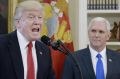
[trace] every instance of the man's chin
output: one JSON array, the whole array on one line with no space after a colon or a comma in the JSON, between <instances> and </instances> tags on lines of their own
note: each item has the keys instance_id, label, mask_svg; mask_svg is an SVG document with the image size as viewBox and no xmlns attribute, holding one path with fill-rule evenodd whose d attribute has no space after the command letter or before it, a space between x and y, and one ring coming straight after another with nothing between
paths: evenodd
<instances>
[{"instance_id":1,"label":"man's chin","mask_svg":"<svg viewBox=\"0 0 120 79\"><path fill-rule=\"evenodd\" d=\"M33 41L41 39L40 38L40 36L35 36L31 38L32 40Z\"/></svg>"},{"instance_id":2,"label":"man's chin","mask_svg":"<svg viewBox=\"0 0 120 79\"><path fill-rule=\"evenodd\" d=\"M99 44L95 43L97 44L92 45L97 48L100 47L100 44Z\"/></svg>"}]
</instances>

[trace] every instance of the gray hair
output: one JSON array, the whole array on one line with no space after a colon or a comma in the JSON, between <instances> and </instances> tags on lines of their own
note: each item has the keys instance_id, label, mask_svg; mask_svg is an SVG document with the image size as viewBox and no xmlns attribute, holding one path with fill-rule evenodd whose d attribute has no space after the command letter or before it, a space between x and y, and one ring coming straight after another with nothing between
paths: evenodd
<instances>
[{"instance_id":1,"label":"gray hair","mask_svg":"<svg viewBox=\"0 0 120 79\"><path fill-rule=\"evenodd\" d=\"M24 1L18 4L15 10L14 19L14 27L15 25L16 20L19 20L21 17L23 12L28 10L32 10L36 8L37 8L43 12L44 9L43 8L42 4L37 1L33 0L28 0Z\"/></svg>"},{"instance_id":2,"label":"gray hair","mask_svg":"<svg viewBox=\"0 0 120 79\"><path fill-rule=\"evenodd\" d=\"M88 26L88 31L90 29L94 22L99 21L103 21L106 25L108 31L112 30L111 29L111 28L110 24L108 20L102 17L96 17L94 18L90 21L90 22Z\"/></svg>"}]
</instances>

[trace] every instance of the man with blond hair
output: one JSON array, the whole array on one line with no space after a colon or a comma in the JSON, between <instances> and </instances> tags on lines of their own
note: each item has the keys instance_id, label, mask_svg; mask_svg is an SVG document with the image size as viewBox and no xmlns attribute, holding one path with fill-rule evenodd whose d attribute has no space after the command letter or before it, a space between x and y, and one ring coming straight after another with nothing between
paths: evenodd
<instances>
[{"instance_id":1,"label":"man with blond hair","mask_svg":"<svg viewBox=\"0 0 120 79\"><path fill-rule=\"evenodd\" d=\"M16 30L9 34L0 36L0 79L55 79L55 76L53 71L52 66L51 54L49 48L45 45L39 41L36 41L41 37L40 35L42 27L43 21L43 16L44 14L42 5L37 1L31 0L27 0L22 2L16 7L14 18L14 25L16 28Z\"/></svg>"}]
</instances>

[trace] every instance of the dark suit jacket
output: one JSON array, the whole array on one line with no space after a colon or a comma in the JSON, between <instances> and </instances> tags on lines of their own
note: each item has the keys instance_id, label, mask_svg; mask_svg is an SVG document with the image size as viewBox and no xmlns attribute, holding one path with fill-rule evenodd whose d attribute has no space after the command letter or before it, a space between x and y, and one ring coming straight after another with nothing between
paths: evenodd
<instances>
[{"instance_id":1,"label":"dark suit jacket","mask_svg":"<svg viewBox=\"0 0 120 79\"><path fill-rule=\"evenodd\" d=\"M24 73L22 60L21 53L17 37L16 31L12 33L5 36L0 36L0 79L24 79ZM54 73L52 69L52 67L51 56L50 51L44 44L37 41L35 43L37 57L38 69L37 75L37 79L55 79ZM40 54L41 51L44 54Z\"/></svg>"},{"instance_id":2,"label":"dark suit jacket","mask_svg":"<svg viewBox=\"0 0 120 79\"><path fill-rule=\"evenodd\" d=\"M78 68L74 63L70 56L68 56L65 62L65 64L63 72L62 79L92 79L96 79L96 78L92 64L91 56L89 48L85 48L87 49L80 50L74 53L73 54L74 57L76 57L80 65L80 69L82 73L82 77L84 78L81 78L81 76ZM106 79L120 79L120 55L117 53L113 51L107 49L107 72Z\"/></svg>"}]
</instances>

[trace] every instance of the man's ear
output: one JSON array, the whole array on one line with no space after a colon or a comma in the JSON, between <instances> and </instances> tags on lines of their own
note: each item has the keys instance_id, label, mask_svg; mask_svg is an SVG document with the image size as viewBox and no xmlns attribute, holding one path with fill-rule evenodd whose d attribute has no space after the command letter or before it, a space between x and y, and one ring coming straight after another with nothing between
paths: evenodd
<instances>
[{"instance_id":1,"label":"man's ear","mask_svg":"<svg viewBox=\"0 0 120 79\"><path fill-rule=\"evenodd\" d=\"M16 28L20 28L20 20L16 20L15 23Z\"/></svg>"},{"instance_id":2,"label":"man's ear","mask_svg":"<svg viewBox=\"0 0 120 79\"><path fill-rule=\"evenodd\" d=\"M111 32L109 32L108 31L107 40L109 40L111 36Z\"/></svg>"}]
</instances>

